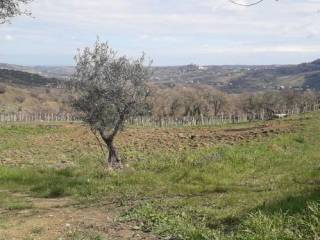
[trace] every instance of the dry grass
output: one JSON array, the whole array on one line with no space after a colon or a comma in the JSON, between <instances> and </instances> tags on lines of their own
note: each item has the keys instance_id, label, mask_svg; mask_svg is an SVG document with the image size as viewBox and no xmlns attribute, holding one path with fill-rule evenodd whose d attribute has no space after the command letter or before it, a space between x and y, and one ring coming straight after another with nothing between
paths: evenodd
<instances>
[{"instance_id":1,"label":"dry grass","mask_svg":"<svg viewBox=\"0 0 320 240\"><path fill-rule=\"evenodd\" d=\"M32 113L37 112L44 112L57 113L61 110L69 110L63 102L66 95L61 90L57 89L53 89L49 92L46 91L46 88L24 88L26 87L21 88L17 86L6 85L4 92L0 94L0 112L9 113L15 113L19 111Z\"/></svg>"}]
</instances>

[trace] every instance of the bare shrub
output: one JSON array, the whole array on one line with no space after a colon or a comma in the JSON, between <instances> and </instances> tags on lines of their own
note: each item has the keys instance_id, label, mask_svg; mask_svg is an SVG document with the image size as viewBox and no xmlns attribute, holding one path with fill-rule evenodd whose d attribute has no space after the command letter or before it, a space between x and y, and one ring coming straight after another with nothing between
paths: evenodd
<instances>
[{"instance_id":1,"label":"bare shrub","mask_svg":"<svg viewBox=\"0 0 320 240\"><path fill-rule=\"evenodd\" d=\"M30 94L30 96L34 98L38 98L39 96L39 94L35 92L32 91Z\"/></svg>"},{"instance_id":2,"label":"bare shrub","mask_svg":"<svg viewBox=\"0 0 320 240\"><path fill-rule=\"evenodd\" d=\"M23 96L16 96L15 100L20 103L23 103L25 101L25 97Z\"/></svg>"},{"instance_id":3,"label":"bare shrub","mask_svg":"<svg viewBox=\"0 0 320 240\"><path fill-rule=\"evenodd\" d=\"M4 94L6 91L6 86L1 84L0 87L0 94Z\"/></svg>"}]
</instances>

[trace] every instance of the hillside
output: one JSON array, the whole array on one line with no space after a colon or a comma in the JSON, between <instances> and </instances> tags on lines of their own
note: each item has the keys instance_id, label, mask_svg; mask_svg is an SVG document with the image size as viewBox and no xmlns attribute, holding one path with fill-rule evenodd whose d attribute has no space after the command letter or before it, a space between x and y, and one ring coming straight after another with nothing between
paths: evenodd
<instances>
[{"instance_id":1,"label":"hillside","mask_svg":"<svg viewBox=\"0 0 320 240\"><path fill-rule=\"evenodd\" d=\"M63 89L60 89L61 81L56 78L49 78L36 74L22 71L5 69L0 69L0 112L5 113L9 113L24 112L28 113L39 112L44 112L57 113L63 111L69 111L69 109L65 103L66 95Z\"/></svg>"},{"instance_id":2,"label":"hillside","mask_svg":"<svg viewBox=\"0 0 320 240\"><path fill-rule=\"evenodd\" d=\"M253 65L215 66L202 66L194 65L157 67L152 67L152 75L151 82L162 85L182 84L195 85L210 85L220 90L232 93L251 92L288 88L297 89L309 89L320 90L320 59L309 63L304 63L296 65L263 65L259 66ZM0 81L9 74L11 79L17 83L34 84L56 84L57 79L68 79L74 71L74 67L70 66L23 66L4 64L0 64L0 68L12 70L7 72L0 71Z\"/></svg>"},{"instance_id":3,"label":"hillside","mask_svg":"<svg viewBox=\"0 0 320 240\"><path fill-rule=\"evenodd\" d=\"M2 91L0 91L0 113L14 113L21 112L28 113L45 112L52 113L67 112L71 110L66 103L67 99L65 94L62 89L47 88L35 87L30 88L25 86L23 87L19 86L5 85L0 85Z\"/></svg>"},{"instance_id":4,"label":"hillside","mask_svg":"<svg viewBox=\"0 0 320 240\"><path fill-rule=\"evenodd\" d=\"M5 69L18 71L29 72L27 73L37 74L47 78L51 78L66 79L73 73L74 69L73 67L69 66L28 66L16 65L12 64L0 63L0 69Z\"/></svg>"},{"instance_id":5,"label":"hillside","mask_svg":"<svg viewBox=\"0 0 320 240\"><path fill-rule=\"evenodd\" d=\"M240 76L232 78L227 87L224 87L224 90L241 92L245 90L246 91L252 91L268 89L281 88L309 89L320 90L320 60L317 60L310 63L305 63L297 65L279 66L275 66L267 68L261 69L256 69L249 71L247 71Z\"/></svg>"},{"instance_id":6,"label":"hillside","mask_svg":"<svg viewBox=\"0 0 320 240\"><path fill-rule=\"evenodd\" d=\"M305 63L297 65L281 65L259 66L200 66L193 65L177 67L159 67L154 68L153 82L169 84L178 83L182 83L195 85L204 84L208 84L214 86L219 89L228 92L238 92L236 93L247 92L262 91L287 88L298 89L311 89L320 90L320 60L309 63Z\"/></svg>"},{"instance_id":7,"label":"hillside","mask_svg":"<svg viewBox=\"0 0 320 240\"><path fill-rule=\"evenodd\" d=\"M55 78L49 78L42 76L38 74L30 73L22 71L13 70L7 69L0 69L0 83L5 83L21 85L29 87L41 87L39 86L46 87L57 87L59 84L59 80Z\"/></svg>"}]
</instances>

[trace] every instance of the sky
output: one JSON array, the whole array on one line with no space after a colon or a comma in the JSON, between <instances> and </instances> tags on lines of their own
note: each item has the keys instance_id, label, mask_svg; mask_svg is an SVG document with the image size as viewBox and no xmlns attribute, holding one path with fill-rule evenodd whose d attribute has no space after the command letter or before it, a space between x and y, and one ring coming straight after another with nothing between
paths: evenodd
<instances>
[{"instance_id":1,"label":"sky","mask_svg":"<svg viewBox=\"0 0 320 240\"><path fill-rule=\"evenodd\" d=\"M134 57L138 56L144 51L156 66L193 64L206 65L245 64L293 64L311 61L320 57L320 0L265 0L261 4L250 7L242 7L231 3L227 0L76 0L36 0L27 7L32 13L33 17L21 16L15 18L9 23L0 25L0 62L24 65L74 65L73 57L79 49L93 45L97 37L102 41L107 41L119 54ZM249 3L256 0L237 0L241 3Z\"/></svg>"}]
</instances>

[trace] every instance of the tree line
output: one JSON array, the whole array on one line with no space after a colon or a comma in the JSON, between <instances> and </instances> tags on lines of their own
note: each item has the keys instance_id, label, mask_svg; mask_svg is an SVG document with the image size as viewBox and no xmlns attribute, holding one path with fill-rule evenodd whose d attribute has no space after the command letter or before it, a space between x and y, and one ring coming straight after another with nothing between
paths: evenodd
<instances>
[{"instance_id":1,"label":"tree line","mask_svg":"<svg viewBox=\"0 0 320 240\"><path fill-rule=\"evenodd\" d=\"M224 93L209 86L189 86L177 85L173 87L166 87L154 85L150 87L150 93L147 99L148 105L148 111L149 115L158 118L165 118L169 117L173 118L194 117L212 117L230 114L231 113L237 115L243 114L252 115L263 112L266 119L270 119L276 114L286 113L289 111L304 112L304 109L309 108L320 103L320 96L319 92L313 91L286 90L255 93L229 94Z\"/></svg>"}]
</instances>

